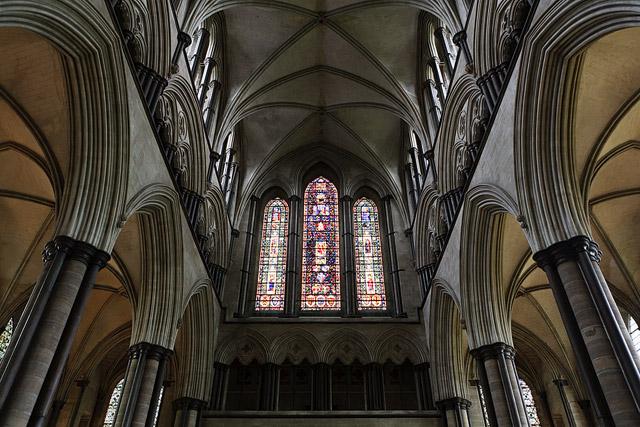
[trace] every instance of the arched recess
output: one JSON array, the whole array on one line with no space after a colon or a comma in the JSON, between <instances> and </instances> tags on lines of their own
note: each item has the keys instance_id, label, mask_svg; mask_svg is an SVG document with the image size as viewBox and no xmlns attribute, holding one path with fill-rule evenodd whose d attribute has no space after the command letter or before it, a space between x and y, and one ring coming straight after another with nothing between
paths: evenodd
<instances>
[{"instance_id":1,"label":"arched recess","mask_svg":"<svg viewBox=\"0 0 640 427\"><path fill-rule=\"evenodd\" d=\"M58 145L54 146L54 151L63 148L68 149L70 158L87 159L82 162L68 162L69 168L64 170L64 188L57 203L58 211L53 235L66 235L109 252L117 235L117 217L123 206L128 170L128 122L126 89L120 82L125 81L123 74L124 67L119 39L101 13L90 4L65 1L44 4L32 0L18 3L1 3L0 8L0 27L13 27L32 32L46 40L64 55L64 71L69 87L67 92L70 104L75 106L68 116L73 132ZM24 94L20 92L21 84L12 85L13 94L19 101ZM31 81L22 77L23 85Z\"/></svg>"},{"instance_id":2,"label":"arched recess","mask_svg":"<svg viewBox=\"0 0 640 427\"><path fill-rule=\"evenodd\" d=\"M577 235L591 236L587 203L589 179L584 180L586 163L594 143L611 130L611 125L619 115L619 111L637 90L637 60L628 57L628 47L609 50L607 63L624 65L624 71L619 67L607 69L607 79L616 83L610 88L600 76L587 91L581 78L588 69L589 52L584 56L585 50L602 38L619 30L640 26L640 6L633 4L626 8L613 0L594 3L553 4L532 28L524 47L520 72L517 99L531 99L526 103L516 102L515 145L516 179L521 207L526 207L525 216L530 223L531 241L534 252L544 249L555 243ZM582 99L593 99L596 92L602 92L608 103L586 104ZM635 44L637 37L629 34Z\"/></svg>"},{"instance_id":3,"label":"arched recess","mask_svg":"<svg viewBox=\"0 0 640 427\"><path fill-rule=\"evenodd\" d=\"M433 285L433 289L431 294L429 328L432 388L435 402L455 397L467 398L466 386L467 382L466 373L464 362L468 347L462 327L463 319L460 314L459 305L454 299L452 290L448 284L436 278Z\"/></svg>"},{"instance_id":4,"label":"arched recess","mask_svg":"<svg viewBox=\"0 0 640 427\"><path fill-rule=\"evenodd\" d=\"M270 344L266 337L254 329L246 327L238 330L227 338L217 346L215 360L222 363L229 365L236 359L242 364L248 364L255 360L260 364L267 364Z\"/></svg>"},{"instance_id":5,"label":"arched recess","mask_svg":"<svg viewBox=\"0 0 640 427\"><path fill-rule=\"evenodd\" d=\"M438 173L438 187L443 194L460 187L464 185L469 176L469 171L472 165L474 156L471 151L475 148L471 144L480 140L476 123L485 120L486 111L481 93L476 84L469 74L465 74L456 80L454 84L450 89L448 97L451 101L444 112L441 127L439 134L449 138L439 138L440 143L436 148L436 169Z\"/></svg>"},{"instance_id":6,"label":"arched recess","mask_svg":"<svg viewBox=\"0 0 640 427\"><path fill-rule=\"evenodd\" d=\"M434 250L438 249L436 239L439 234L440 210L439 194L435 186L432 185L426 189L420 199L415 217L414 232L414 242L416 253L416 267L420 268L430 264L434 264L438 261Z\"/></svg>"},{"instance_id":7,"label":"arched recess","mask_svg":"<svg viewBox=\"0 0 640 427\"><path fill-rule=\"evenodd\" d=\"M201 279L194 287L193 295L188 299L188 303L182 317L182 323L176 339L175 352L177 367L176 389L172 390L175 398L187 397L208 402L213 380L214 352L217 335L216 321L219 316L215 309L215 295L209 279Z\"/></svg>"},{"instance_id":8,"label":"arched recess","mask_svg":"<svg viewBox=\"0 0 640 427\"><path fill-rule=\"evenodd\" d=\"M197 235L207 237L204 245L207 256L207 262L226 268L229 258L229 250L231 231L231 227L225 207L224 198L221 191L217 185L209 185L205 194L204 205L200 212L200 216L197 227Z\"/></svg>"},{"instance_id":9,"label":"arched recess","mask_svg":"<svg viewBox=\"0 0 640 427\"><path fill-rule=\"evenodd\" d=\"M145 187L128 202L123 218L128 218L135 213L139 213L142 242L142 256L143 262L137 301L133 304L133 325L132 344L147 342L171 349L177 333L178 320L183 312L182 301L184 291L182 286L184 273L183 268L182 221L178 196L174 189L161 184L152 184ZM163 310L157 310L157 303L162 300Z\"/></svg>"},{"instance_id":10,"label":"arched recess","mask_svg":"<svg viewBox=\"0 0 640 427\"><path fill-rule=\"evenodd\" d=\"M429 354L425 347L417 342L415 335L403 329L395 327L387 330L378 336L373 344L372 355L374 361L383 364L389 360L398 365L402 364L407 360L416 365L429 361Z\"/></svg>"},{"instance_id":11,"label":"arched recess","mask_svg":"<svg viewBox=\"0 0 640 427\"><path fill-rule=\"evenodd\" d=\"M280 365L286 360L295 365L301 364L305 359L309 364L314 364L320 362L320 343L316 337L311 333L304 329L296 327L291 329L275 338L271 344L267 361Z\"/></svg>"},{"instance_id":12,"label":"arched recess","mask_svg":"<svg viewBox=\"0 0 640 427\"><path fill-rule=\"evenodd\" d=\"M332 364L338 360L345 364L350 364L357 360L362 364L366 364L374 361L372 351L372 347L367 337L355 330L350 328L341 328L333 333L323 342L320 354L320 361L325 363Z\"/></svg>"},{"instance_id":13,"label":"arched recess","mask_svg":"<svg viewBox=\"0 0 640 427\"><path fill-rule=\"evenodd\" d=\"M507 304L506 285L501 274L502 268L500 257L503 215L508 214L518 217L518 208L511 196L499 187L484 184L475 187L466 193L462 222L462 239L460 249L460 271L462 312L470 327L469 344L472 349L497 342L504 342L512 346L510 325L511 313Z\"/></svg>"},{"instance_id":14,"label":"arched recess","mask_svg":"<svg viewBox=\"0 0 640 427\"><path fill-rule=\"evenodd\" d=\"M165 141L175 146L177 150L174 156L174 170L181 171L180 185L200 195L205 192L206 182L207 160L209 156L209 150L206 137L202 124L202 114L194 94L192 84L179 75L175 75L169 82L163 94L159 105L158 114L162 120L170 125L165 136L170 141Z\"/></svg>"}]
</instances>

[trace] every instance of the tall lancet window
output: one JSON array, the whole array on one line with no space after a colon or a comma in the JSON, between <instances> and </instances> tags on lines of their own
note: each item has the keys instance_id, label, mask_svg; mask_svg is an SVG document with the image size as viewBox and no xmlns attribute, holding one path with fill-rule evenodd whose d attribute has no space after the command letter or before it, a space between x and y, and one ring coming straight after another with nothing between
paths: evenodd
<instances>
[{"instance_id":1,"label":"tall lancet window","mask_svg":"<svg viewBox=\"0 0 640 427\"><path fill-rule=\"evenodd\" d=\"M358 310L386 310L386 302L379 228L378 211L374 202L366 198L361 198L355 204L353 209L354 217L354 227L356 274Z\"/></svg>"},{"instance_id":2,"label":"tall lancet window","mask_svg":"<svg viewBox=\"0 0 640 427\"><path fill-rule=\"evenodd\" d=\"M277 198L272 200L266 205L264 214L262 240L256 301L256 311L275 311L282 310L284 306L285 276L287 248L288 206L284 200Z\"/></svg>"},{"instance_id":3,"label":"tall lancet window","mask_svg":"<svg viewBox=\"0 0 640 427\"><path fill-rule=\"evenodd\" d=\"M340 310L339 260L338 195L336 187L324 177L319 177L308 185L305 191L304 200L303 260L301 310Z\"/></svg>"}]
</instances>

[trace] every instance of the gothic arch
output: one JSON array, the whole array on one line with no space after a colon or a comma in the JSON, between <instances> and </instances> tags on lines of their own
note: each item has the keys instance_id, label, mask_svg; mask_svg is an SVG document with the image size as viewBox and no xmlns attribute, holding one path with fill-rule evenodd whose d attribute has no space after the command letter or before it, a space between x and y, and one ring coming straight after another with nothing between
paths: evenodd
<instances>
[{"instance_id":1,"label":"gothic arch","mask_svg":"<svg viewBox=\"0 0 640 427\"><path fill-rule=\"evenodd\" d=\"M287 359L293 364L300 364L303 360L307 360L311 365L320 362L320 356L319 354L321 345L317 338L310 332L301 328L297 327L288 330L284 333L277 336L272 342L269 352L268 360L273 363L280 365Z\"/></svg>"},{"instance_id":2,"label":"gothic arch","mask_svg":"<svg viewBox=\"0 0 640 427\"><path fill-rule=\"evenodd\" d=\"M470 75L466 74L456 80L454 84L450 89L448 97L451 101L447 105L442 118L440 135L449 135L452 139L439 138L440 143L436 149L436 162L438 173L438 186L443 194L460 186L457 175L458 171L465 167L470 167L470 158L460 159L458 155L460 148L464 149L473 141L471 127L478 117L474 117L474 101L481 96L480 91Z\"/></svg>"},{"instance_id":3,"label":"gothic arch","mask_svg":"<svg viewBox=\"0 0 640 427\"><path fill-rule=\"evenodd\" d=\"M469 342L471 349L496 342L511 343L510 320L510 309L506 304L506 297L500 274L499 256L496 249L500 234L495 226L500 214L506 213L518 217L518 208L511 196L499 187L484 184L475 187L466 194L462 222L462 236L460 248L460 272L462 311L470 327Z\"/></svg>"},{"instance_id":4,"label":"gothic arch","mask_svg":"<svg viewBox=\"0 0 640 427\"><path fill-rule=\"evenodd\" d=\"M269 359L268 357L270 344L268 339L258 331L248 327L245 327L238 330L227 338L217 347L215 360L220 362L229 365L237 358L243 364L248 364L254 359L260 364L266 363Z\"/></svg>"},{"instance_id":5,"label":"gothic arch","mask_svg":"<svg viewBox=\"0 0 640 427\"><path fill-rule=\"evenodd\" d=\"M123 71L124 65L120 51L119 38L105 21L99 11L88 5L69 1L43 4L39 1L27 0L19 3L3 3L0 7L0 26L19 28L36 33L65 54L70 86L71 104L75 107L71 114L74 133L72 137L73 157L88 160L75 164L66 180L58 206L58 216L54 235L66 235L110 252L117 235L116 228L117 214L123 207L128 171L128 113L125 88L113 82L124 81Z\"/></svg>"},{"instance_id":6,"label":"gothic arch","mask_svg":"<svg viewBox=\"0 0 640 427\"><path fill-rule=\"evenodd\" d=\"M122 217L124 221L135 213L140 213L143 257L147 261L142 270L142 282L139 288L137 304L133 305L133 329L132 344L147 342L172 349L177 331L176 326L182 311L182 289L179 285L183 281L182 220L179 205L179 197L173 188L160 184L152 184L145 187L129 201ZM163 301L165 309L160 312L153 309L155 301Z\"/></svg>"},{"instance_id":7,"label":"gothic arch","mask_svg":"<svg viewBox=\"0 0 640 427\"><path fill-rule=\"evenodd\" d=\"M320 361L331 364L338 360L346 364L350 364L357 360L362 364L366 364L374 361L370 342L362 333L350 328L341 328L330 335L323 343L320 355Z\"/></svg>"},{"instance_id":8,"label":"gothic arch","mask_svg":"<svg viewBox=\"0 0 640 427\"><path fill-rule=\"evenodd\" d=\"M373 356L373 360L379 363L384 364L387 360L391 360L394 364L401 365L406 359L415 365L427 362L429 358L426 349L422 346L418 345L414 335L398 327L389 329L378 336L375 341L372 350Z\"/></svg>"},{"instance_id":9,"label":"gothic arch","mask_svg":"<svg viewBox=\"0 0 640 427\"><path fill-rule=\"evenodd\" d=\"M575 57L598 38L621 29L640 26L640 8L636 4L623 6L613 0L596 3L584 3L558 4L551 6L529 31L528 42L524 44L517 96L520 100L528 97L532 102L516 102L515 141L527 141L527 144L515 143L516 180L520 205L525 207L525 215L530 224L531 242L534 253L553 244L577 235L591 236L588 215L585 211L572 160L573 150L570 131L563 106L567 89L565 76L574 74L576 66ZM541 88L539 78L542 74L546 76ZM544 93L545 97L538 97L538 93Z\"/></svg>"},{"instance_id":10,"label":"gothic arch","mask_svg":"<svg viewBox=\"0 0 640 427\"><path fill-rule=\"evenodd\" d=\"M450 286L440 279L436 279L432 286L429 321L429 326L432 381L432 388L434 392L434 400L438 401L454 397L466 397L466 383L465 379L466 373L464 362L464 349L461 311Z\"/></svg>"},{"instance_id":11,"label":"gothic arch","mask_svg":"<svg viewBox=\"0 0 640 427\"><path fill-rule=\"evenodd\" d=\"M208 278L202 278L193 285L193 293L189 297L182 319L182 324L176 342L176 354L179 366L176 381L177 396L186 397L207 401L212 386L213 376L213 357L216 338L216 330L214 322L217 315L215 311L215 296Z\"/></svg>"}]
</instances>

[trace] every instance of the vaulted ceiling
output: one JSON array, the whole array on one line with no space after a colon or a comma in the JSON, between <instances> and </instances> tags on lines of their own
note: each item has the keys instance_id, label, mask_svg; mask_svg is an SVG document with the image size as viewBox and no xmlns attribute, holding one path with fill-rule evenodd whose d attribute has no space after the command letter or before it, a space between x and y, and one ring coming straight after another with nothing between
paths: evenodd
<instances>
[{"instance_id":1,"label":"vaulted ceiling","mask_svg":"<svg viewBox=\"0 0 640 427\"><path fill-rule=\"evenodd\" d=\"M401 189L405 150L402 143L404 122L415 128L419 135L425 134L425 119L420 107L421 85L418 72L419 52L419 17L422 7L439 16L454 16L446 2L381 1L377 2L345 0L317 1L280 2L227 2L195 1L187 13L186 24L193 27L214 12L224 12L224 37L225 99L222 126L216 138L222 138L241 120L242 140L240 175L243 189L250 189L254 183L263 179L265 172L284 159L296 162L296 153L315 145L351 154L359 159L369 168L386 176L388 188Z\"/></svg>"}]
</instances>

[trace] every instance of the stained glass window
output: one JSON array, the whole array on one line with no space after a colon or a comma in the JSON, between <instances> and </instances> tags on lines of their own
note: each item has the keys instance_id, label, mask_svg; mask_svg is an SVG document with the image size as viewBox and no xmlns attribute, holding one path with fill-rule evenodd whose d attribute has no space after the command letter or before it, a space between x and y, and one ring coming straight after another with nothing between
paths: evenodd
<instances>
[{"instance_id":1,"label":"stained glass window","mask_svg":"<svg viewBox=\"0 0 640 427\"><path fill-rule=\"evenodd\" d=\"M482 386L479 384L477 384L478 393L479 395L482 408L485 425L485 426L490 427L490 425L488 413L486 403L484 396L484 392Z\"/></svg>"},{"instance_id":2,"label":"stained glass window","mask_svg":"<svg viewBox=\"0 0 640 427\"><path fill-rule=\"evenodd\" d=\"M158 398L158 402L155 413L153 427L156 427L158 422L158 418L159 416L165 387L163 386L162 385Z\"/></svg>"},{"instance_id":3,"label":"stained glass window","mask_svg":"<svg viewBox=\"0 0 640 427\"><path fill-rule=\"evenodd\" d=\"M383 271L377 206L370 199L362 198L355 203L353 210L356 271L358 309L363 310L373 309L380 310L386 309L386 297L385 293Z\"/></svg>"},{"instance_id":4,"label":"stained glass window","mask_svg":"<svg viewBox=\"0 0 640 427\"><path fill-rule=\"evenodd\" d=\"M9 345L12 336L13 330L13 319L10 319L7 323L3 331L0 335L0 361L2 360Z\"/></svg>"},{"instance_id":5,"label":"stained glass window","mask_svg":"<svg viewBox=\"0 0 640 427\"><path fill-rule=\"evenodd\" d=\"M112 427L115 423L115 417L124 385L124 379L120 380L114 389L110 399L104 423L104 427Z\"/></svg>"},{"instance_id":6,"label":"stained glass window","mask_svg":"<svg viewBox=\"0 0 640 427\"><path fill-rule=\"evenodd\" d=\"M284 309L285 270L286 266L288 211L288 206L284 200L277 198L270 201L265 208L263 224L262 245L260 259L256 301L256 310L272 311Z\"/></svg>"},{"instance_id":7,"label":"stained glass window","mask_svg":"<svg viewBox=\"0 0 640 427\"><path fill-rule=\"evenodd\" d=\"M338 196L336 187L324 177L318 177L307 186L304 197L303 263L302 286L302 310L340 310L339 262Z\"/></svg>"},{"instance_id":8,"label":"stained glass window","mask_svg":"<svg viewBox=\"0 0 640 427\"><path fill-rule=\"evenodd\" d=\"M520 378L519 383L521 389L526 411L530 426L533 427L540 427L541 425L538 416L537 411L531 390L530 389L524 380Z\"/></svg>"},{"instance_id":9,"label":"stained glass window","mask_svg":"<svg viewBox=\"0 0 640 427\"><path fill-rule=\"evenodd\" d=\"M628 328L636 351L640 352L640 330L637 323L633 317L629 315L629 328Z\"/></svg>"}]
</instances>

